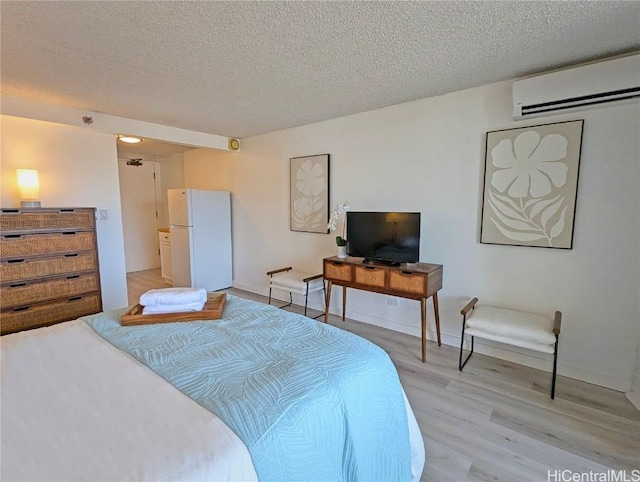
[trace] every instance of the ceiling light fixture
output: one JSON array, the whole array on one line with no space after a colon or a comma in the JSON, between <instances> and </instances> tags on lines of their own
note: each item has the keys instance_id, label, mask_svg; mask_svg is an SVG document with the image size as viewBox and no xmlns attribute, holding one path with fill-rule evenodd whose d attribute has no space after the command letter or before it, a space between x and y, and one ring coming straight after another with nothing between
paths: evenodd
<instances>
[{"instance_id":1,"label":"ceiling light fixture","mask_svg":"<svg viewBox=\"0 0 640 482\"><path fill-rule=\"evenodd\" d=\"M127 143L134 144L142 142L142 139L137 137L121 135L117 135L117 138L121 141Z\"/></svg>"}]
</instances>

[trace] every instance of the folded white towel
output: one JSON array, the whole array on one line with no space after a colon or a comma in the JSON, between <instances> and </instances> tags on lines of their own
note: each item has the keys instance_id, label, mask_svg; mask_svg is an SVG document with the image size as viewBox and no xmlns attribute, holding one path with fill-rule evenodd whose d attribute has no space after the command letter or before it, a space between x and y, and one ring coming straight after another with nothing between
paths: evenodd
<instances>
[{"instance_id":1,"label":"folded white towel","mask_svg":"<svg viewBox=\"0 0 640 482\"><path fill-rule=\"evenodd\" d=\"M143 315L148 314L177 313L180 312L185 312L200 311L203 309L205 302L197 302L195 303L178 304L166 305L158 305L144 306L142 313Z\"/></svg>"},{"instance_id":2,"label":"folded white towel","mask_svg":"<svg viewBox=\"0 0 640 482\"><path fill-rule=\"evenodd\" d=\"M207 293L205 289L189 288L165 288L161 289L153 289L148 291L141 295L140 302L141 306L168 305L181 305L193 303L205 303L207 300Z\"/></svg>"}]
</instances>

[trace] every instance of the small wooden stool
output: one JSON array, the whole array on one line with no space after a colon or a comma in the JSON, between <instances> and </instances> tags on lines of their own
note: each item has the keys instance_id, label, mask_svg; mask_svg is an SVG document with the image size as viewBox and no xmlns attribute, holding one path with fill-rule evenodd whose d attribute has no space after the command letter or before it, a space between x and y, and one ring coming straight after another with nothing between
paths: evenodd
<instances>
[{"instance_id":1,"label":"small wooden stool","mask_svg":"<svg viewBox=\"0 0 640 482\"><path fill-rule=\"evenodd\" d=\"M287 267L270 271L266 273L270 277L269 296L269 304L271 304L271 299L272 289L277 289L289 292L290 300L288 304L278 307L283 308L292 305L292 293L296 293L305 297L304 315L307 316L308 294L321 290L324 291L324 298L326 303L326 290L322 274L315 275L294 271L292 267ZM324 312L313 318L315 319L324 315Z\"/></svg>"}]
</instances>

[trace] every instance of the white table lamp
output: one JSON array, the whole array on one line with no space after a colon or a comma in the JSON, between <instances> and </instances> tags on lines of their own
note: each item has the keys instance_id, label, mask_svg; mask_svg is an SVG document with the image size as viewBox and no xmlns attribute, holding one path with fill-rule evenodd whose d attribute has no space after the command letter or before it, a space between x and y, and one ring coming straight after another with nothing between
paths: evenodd
<instances>
[{"instance_id":1,"label":"white table lamp","mask_svg":"<svg viewBox=\"0 0 640 482\"><path fill-rule=\"evenodd\" d=\"M39 182L38 171L34 169L16 169L17 175L18 188L20 193L21 207L40 207L41 205L39 198Z\"/></svg>"}]
</instances>

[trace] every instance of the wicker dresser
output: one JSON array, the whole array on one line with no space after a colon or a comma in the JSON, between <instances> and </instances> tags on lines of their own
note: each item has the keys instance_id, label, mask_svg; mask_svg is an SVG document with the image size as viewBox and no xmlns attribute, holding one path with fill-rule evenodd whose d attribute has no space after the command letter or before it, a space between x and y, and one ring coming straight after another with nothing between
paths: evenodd
<instances>
[{"instance_id":1,"label":"wicker dresser","mask_svg":"<svg viewBox=\"0 0 640 482\"><path fill-rule=\"evenodd\" d=\"M28 208L24 209L0 209L0 335L49 325L101 311L102 307L98 264L95 213L95 208Z\"/></svg>"}]
</instances>

